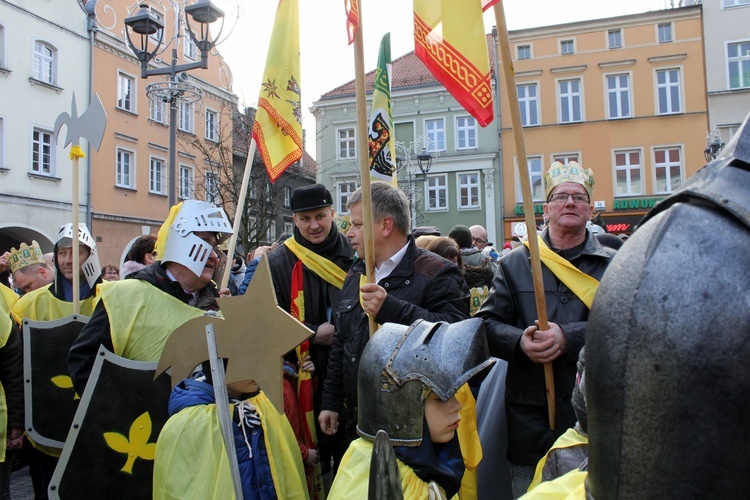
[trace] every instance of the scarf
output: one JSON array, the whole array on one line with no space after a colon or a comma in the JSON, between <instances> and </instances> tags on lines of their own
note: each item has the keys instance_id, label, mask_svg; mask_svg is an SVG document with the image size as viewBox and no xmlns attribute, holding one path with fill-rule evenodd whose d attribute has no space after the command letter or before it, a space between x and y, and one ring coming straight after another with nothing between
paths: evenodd
<instances>
[{"instance_id":1,"label":"scarf","mask_svg":"<svg viewBox=\"0 0 750 500\"><path fill-rule=\"evenodd\" d=\"M590 310L592 305L594 296L598 288L599 282L594 278L584 273L574 266L568 261L550 250L542 238L538 236L540 255L541 262L585 304ZM528 248L529 244L527 240L522 243Z\"/></svg>"},{"instance_id":2,"label":"scarf","mask_svg":"<svg viewBox=\"0 0 750 500\"><path fill-rule=\"evenodd\" d=\"M446 498L452 498L459 490L465 469L457 434L450 442L443 444L436 444L432 443L427 422L423 418L423 436L422 443L416 447L397 446L393 449L397 457L414 471L420 479L426 482L434 481L442 487L446 494Z\"/></svg>"}]
</instances>

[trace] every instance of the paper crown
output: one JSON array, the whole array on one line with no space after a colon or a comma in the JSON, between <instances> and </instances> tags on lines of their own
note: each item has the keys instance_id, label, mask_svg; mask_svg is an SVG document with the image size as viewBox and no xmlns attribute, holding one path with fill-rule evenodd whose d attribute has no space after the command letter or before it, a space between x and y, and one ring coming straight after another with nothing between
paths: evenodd
<instances>
[{"instance_id":1,"label":"paper crown","mask_svg":"<svg viewBox=\"0 0 750 500\"><path fill-rule=\"evenodd\" d=\"M23 242L18 249L12 248L10 251L9 264L12 273L29 266L33 264L47 264L39 244L33 240L30 246Z\"/></svg>"},{"instance_id":2,"label":"paper crown","mask_svg":"<svg viewBox=\"0 0 750 500\"><path fill-rule=\"evenodd\" d=\"M577 183L583 186L591 199L594 183L593 173L591 169L583 169L576 161L572 161L565 165L559 162L554 162L544 175L545 194L548 199L551 191L559 184L569 182Z\"/></svg>"}]
</instances>

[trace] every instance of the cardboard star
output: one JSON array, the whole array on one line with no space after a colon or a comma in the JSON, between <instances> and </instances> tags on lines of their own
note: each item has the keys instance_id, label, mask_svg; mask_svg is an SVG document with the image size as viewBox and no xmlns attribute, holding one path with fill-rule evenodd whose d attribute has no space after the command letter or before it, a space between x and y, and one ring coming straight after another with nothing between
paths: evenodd
<instances>
[{"instance_id":1,"label":"cardboard star","mask_svg":"<svg viewBox=\"0 0 750 500\"><path fill-rule=\"evenodd\" d=\"M283 355L308 338L313 332L278 306L267 257L263 255L245 295L217 299L224 319L208 316L195 318L183 324L170 335L163 350L156 373L156 377L171 367L172 386L190 375L195 366L209 359L205 329L206 325L213 323L215 331L218 355L228 360L225 384L247 380L255 380L279 412L283 412Z\"/></svg>"}]
</instances>

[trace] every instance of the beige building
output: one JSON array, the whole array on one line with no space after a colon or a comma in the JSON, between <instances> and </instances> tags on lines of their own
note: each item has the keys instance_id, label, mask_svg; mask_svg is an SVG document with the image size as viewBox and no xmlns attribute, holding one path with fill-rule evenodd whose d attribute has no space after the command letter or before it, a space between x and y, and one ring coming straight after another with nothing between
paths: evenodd
<instances>
[{"instance_id":1,"label":"beige building","mask_svg":"<svg viewBox=\"0 0 750 500\"><path fill-rule=\"evenodd\" d=\"M553 161L567 162L573 160L594 171L596 185L592 202L612 233L629 233L648 209L671 192L706 163L703 152L708 124L706 82L700 5L611 18L513 31L510 38L535 208L540 225L544 197L541 176ZM514 166L515 148L506 92L501 90L502 208L505 223L499 240L515 238L525 228L517 225L523 221L519 180Z\"/></svg>"},{"instance_id":2,"label":"beige building","mask_svg":"<svg viewBox=\"0 0 750 500\"><path fill-rule=\"evenodd\" d=\"M236 109L237 97L232 94L232 77L230 69L215 49L209 57L208 69L194 69L176 80L198 90L203 96L196 103L178 103L175 176L170 175L169 154L170 132L169 126L170 104L149 99L146 91L150 84L167 85L167 76L153 76L142 80L139 62L126 44L124 19L134 14L132 5L114 0L99 0L94 7L98 24L93 49L93 90L100 96L107 114L107 126L100 150L92 154L91 210L92 234L96 237L102 265L120 263L123 251L130 241L141 234L156 233L169 212L169 190L174 189L175 201L193 198L213 201L226 172L232 169L232 112ZM169 46L150 63L149 68L165 67L171 63L173 48L177 53L177 64L200 61L200 52L186 34L184 16L177 30L177 10L165 2L153 2L150 12L164 24L164 46ZM158 36L151 36L149 41L151 48L158 40ZM133 36L133 41L139 49L137 37Z\"/></svg>"}]
</instances>

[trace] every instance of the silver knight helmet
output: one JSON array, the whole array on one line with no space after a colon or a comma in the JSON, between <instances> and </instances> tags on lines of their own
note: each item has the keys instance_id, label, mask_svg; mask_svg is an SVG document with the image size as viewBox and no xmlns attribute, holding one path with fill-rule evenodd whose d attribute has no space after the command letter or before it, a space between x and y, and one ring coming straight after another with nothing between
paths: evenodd
<instances>
[{"instance_id":1,"label":"silver knight helmet","mask_svg":"<svg viewBox=\"0 0 750 500\"><path fill-rule=\"evenodd\" d=\"M374 442L378 430L385 430L394 446L418 446L422 443L425 401L430 392L434 392L442 401L447 401L470 379L495 362L490 357L482 320L476 318L449 324L443 322L435 323L419 320L409 326L390 323L384 324L372 337L365 348L360 362L358 376L358 414L357 433L364 438Z\"/></svg>"}]
</instances>

